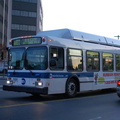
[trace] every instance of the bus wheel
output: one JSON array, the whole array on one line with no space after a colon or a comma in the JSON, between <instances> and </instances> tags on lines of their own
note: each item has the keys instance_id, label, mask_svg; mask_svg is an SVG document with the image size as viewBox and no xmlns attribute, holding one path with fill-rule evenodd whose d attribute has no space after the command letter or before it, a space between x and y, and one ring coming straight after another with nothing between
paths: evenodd
<instances>
[{"instance_id":1,"label":"bus wheel","mask_svg":"<svg viewBox=\"0 0 120 120\"><path fill-rule=\"evenodd\" d=\"M76 81L73 79L71 79L67 82L66 87L66 95L69 97L75 97L77 93L77 88Z\"/></svg>"}]
</instances>

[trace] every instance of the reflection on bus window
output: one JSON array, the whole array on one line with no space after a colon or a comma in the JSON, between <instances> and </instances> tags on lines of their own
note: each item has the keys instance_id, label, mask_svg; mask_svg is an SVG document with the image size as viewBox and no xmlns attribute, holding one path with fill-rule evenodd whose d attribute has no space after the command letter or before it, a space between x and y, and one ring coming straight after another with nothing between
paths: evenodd
<instances>
[{"instance_id":1,"label":"reflection on bus window","mask_svg":"<svg viewBox=\"0 0 120 120\"><path fill-rule=\"evenodd\" d=\"M45 47L29 47L26 52L25 57L25 67L26 69L35 70L43 70L47 69L47 48Z\"/></svg>"},{"instance_id":2,"label":"reflection on bus window","mask_svg":"<svg viewBox=\"0 0 120 120\"><path fill-rule=\"evenodd\" d=\"M114 70L113 63L113 54L109 53L103 53L102 58L103 56L103 71L113 71Z\"/></svg>"},{"instance_id":3,"label":"reflection on bus window","mask_svg":"<svg viewBox=\"0 0 120 120\"><path fill-rule=\"evenodd\" d=\"M86 60L87 64L87 71L99 71L100 69L100 59L99 52L87 51L87 58L86 56L87 62Z\"/></svg>"},{"instance_id":4,"label":"reflection on bus window","mask_svg":"<svg viewBox=\"0 0 120 120\"><path fill-rule=\"evenodd\" d=\"M68 49L67 52L67 69L71 71L82 71L83 69L83 58L82 54L83 54L81 50L73 49Z\"/></svg>"},{"instance_id":5,"label":"reflection on bus window","mask_svg":"<svg viewBox=\"0 0 120 120\"><path fill-rule=\"evenodd\" d=\"M54 65L50 63L50 68L51 70L61 70L64 69L64 49L59 47L50 47L50 61L54 61L55 64ZM52 63L53 63L53 62Z\"/></svg>"},{"instance_id":6,"label":"reflection on bus window","mask_svg":"<svg viewBox=\"0 0 120 120\"><path fill-rule=\"evenodd\" d=\"M12 48L11 50L10 48L9 55L9 67L7 68L12 69L23 69L23 59L22 61L23 54L25 50L25 48Z\"/></svg>"},{"instance_id":7,"label":"reflection on bus window","mask_svg":"<svg viewBox=\"0 0 120 120\"><path fill-rule=\"evenodd\" d=\"M116 71L120 71L120 55L116 54Z\"/></svg>"}]
</instances>

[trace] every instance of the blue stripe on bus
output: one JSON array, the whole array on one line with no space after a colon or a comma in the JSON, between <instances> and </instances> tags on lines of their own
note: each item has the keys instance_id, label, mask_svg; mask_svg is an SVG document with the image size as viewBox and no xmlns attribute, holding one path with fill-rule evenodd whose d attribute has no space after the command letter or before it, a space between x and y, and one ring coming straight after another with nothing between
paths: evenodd
<instances>
[{"instance_id":1,"label":"blue stripe on bus","mask_svg":"<svg viewBox=\"0 0 120 120\"><path fill-rule=\"evenodd\" d=\"M17 77L24 78L22 77L27 78L51 78L49 77L58 78L67 78L72 75L77 75L79 77L93 77L94 75L94 73L92 72L88 72L74 73L67 72L65 73L53 73L55 72L51 73L53 72L49 73L41 73L43 72L39 73L41 72L37 73L39 72L35 73L21 72L9 72L8 75L8 77Z\"/></svg>"}]
</instances>

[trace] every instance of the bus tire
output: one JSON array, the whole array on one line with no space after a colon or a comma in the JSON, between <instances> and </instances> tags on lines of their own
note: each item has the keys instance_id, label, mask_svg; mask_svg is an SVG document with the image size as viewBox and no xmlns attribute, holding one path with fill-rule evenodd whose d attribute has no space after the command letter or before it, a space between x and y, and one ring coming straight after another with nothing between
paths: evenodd
<instances>
[{"instance_id":1,"label":"bus tire","mask_svg":"<svg viewBox=\"0 0 120 120\"><path fill-rule=\"evenodd\" d=\"M75 97L77 93L77 86L76 82L72 77L71 79L67 81L66 88L66 93L67 97Z\"/></svg>"}]
</instances>

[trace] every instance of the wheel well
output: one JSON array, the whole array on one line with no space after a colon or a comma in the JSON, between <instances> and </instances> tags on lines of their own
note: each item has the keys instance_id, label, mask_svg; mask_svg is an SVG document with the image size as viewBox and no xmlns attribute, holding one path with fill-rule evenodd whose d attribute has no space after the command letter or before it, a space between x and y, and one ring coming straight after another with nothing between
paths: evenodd
<instances>
[{"instance_id":1,"label":"wheel well","mask_svg":"<svg viewBox=\"0 0 120 120\"><path fill-rule=\"evenodd\" d=\"M77 92L81 91L80 90L80 84L79 80L77 76L73 76L69 77L66 83L67 86L67 82L71 80L72 79L74 79L76 83L77 87Z\"/></svg>"}]
</instances>

